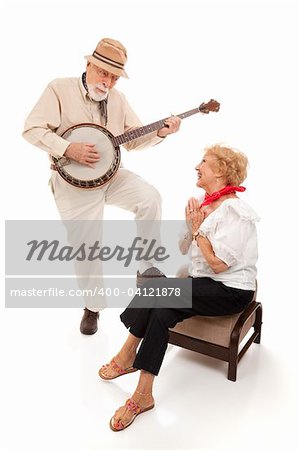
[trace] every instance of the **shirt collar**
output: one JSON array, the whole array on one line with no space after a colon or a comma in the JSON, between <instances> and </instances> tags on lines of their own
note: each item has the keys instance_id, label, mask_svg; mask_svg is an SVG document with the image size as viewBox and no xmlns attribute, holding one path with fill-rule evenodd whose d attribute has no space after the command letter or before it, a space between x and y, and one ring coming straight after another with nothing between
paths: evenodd
<instances>
[{"instance_id":1,"label":"shirt collar","mask_svg":"<svg viewBox=\"0 0 299 450\"><path fill-rule=\"evenodd\" d=\"M91 100L90 99L88 93L88 92L84 86L82 79L82 75L79 79L79 85L81 93L83 98L86 102Z\"/></svg>"}]
</instances>

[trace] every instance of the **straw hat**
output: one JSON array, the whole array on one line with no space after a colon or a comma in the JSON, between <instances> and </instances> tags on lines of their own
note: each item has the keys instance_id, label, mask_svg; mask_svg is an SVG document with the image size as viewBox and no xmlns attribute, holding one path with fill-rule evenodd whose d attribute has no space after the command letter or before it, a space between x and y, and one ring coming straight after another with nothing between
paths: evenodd
<instances>
[{"instance_id":1,"label":"straw hat","mask_svg":"<svg viewBox=\"0 0 299 450\"><path fill-rule=\"evenodd\" d=\"M85 59L93 64L110 72L118 76L128 78L128 76L124 69L125 64L127 60L127 54L126 49L119 41L108 38L103 38L98 44L95 50L92 55L85 56Z\"/></svg>"}]
</instances>

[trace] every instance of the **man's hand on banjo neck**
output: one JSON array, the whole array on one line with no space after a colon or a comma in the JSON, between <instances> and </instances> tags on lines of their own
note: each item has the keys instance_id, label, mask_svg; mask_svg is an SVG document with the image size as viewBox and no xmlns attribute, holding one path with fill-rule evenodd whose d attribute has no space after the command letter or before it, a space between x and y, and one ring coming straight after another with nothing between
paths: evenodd
<instances>
[{"instance_id":1,"label":"man's hand on banjo neck","mask_svg":"<svg viewBox=\"0 0 299 450\"><path fill-rule=\"evenodd\" d=\"M76 161L84 165L94 168L94 164L99 161L100 157L98 153L95 149L95 145L87 143L70 143L65 152L64 156L68 158Z\"/></svg>"},{"instance_id":2,"label":"man's hand on banjo neck","mask_svg":"<svg viewBox=\"0 0 299 450\"><path fill-rule=\"evenodd\" d=\"M163 138L170 134L174 133L178 131L180 127L181 120L179 117L175 116L172 116L165 120L165 127L162 128L157 131L158 138L159 137Z\"/></svg>"}]
</instances>

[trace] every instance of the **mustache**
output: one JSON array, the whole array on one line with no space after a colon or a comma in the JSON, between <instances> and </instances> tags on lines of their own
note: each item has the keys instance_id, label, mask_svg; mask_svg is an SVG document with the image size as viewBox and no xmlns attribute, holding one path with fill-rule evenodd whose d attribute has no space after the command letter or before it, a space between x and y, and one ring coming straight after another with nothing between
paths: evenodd
<instances>
[{"instance_id":1,"label":"mustache","mask_svg":"<svg viewBox=\"0 0 299 450\"><path fill-rule=\"evenodd\" d=\"M109 89L100 83L95 84L93 85L94 87L99 89L105 92L105 93L109 91Z\"/></svg>"}]
</instances>

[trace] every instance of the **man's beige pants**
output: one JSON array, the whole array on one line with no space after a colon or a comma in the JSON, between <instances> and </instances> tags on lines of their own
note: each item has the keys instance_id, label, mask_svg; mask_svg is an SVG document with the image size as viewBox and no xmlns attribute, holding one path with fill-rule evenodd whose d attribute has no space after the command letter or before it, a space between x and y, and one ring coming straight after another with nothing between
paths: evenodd
<instances>
[{"instance_id":1,"label":"man's beige pants","mask_svg":"<svg viewBox=\"0 0 299 450\"><path fill-rule=\"evenodd\" d=\"M82 240L90 234L90 227L87 222L84 231L84 225L80 222L80 227L76 227L76 221L94 221L98 225L103 218L104 208L105 204L119 207L135 214L135 218L137 226L137 232L144 238L148 238L142 230L142 221L159 221L161 218L161 197L158 191L151 185L137 175L124 168L120 168L115 176L111 181L101 188L93 190L88 190L75 187L64 181L58 173L53 170L51 178L51 185L58 210L63 221L70 221L67 226L68 238L70 242L79 242L78 239ZM80 278L78 275L78 282L80 289L89 289L99 288L103 286L99 278L101 274L101 263L88 265L88 276ZM104 302L97 297L88 296L84 297L85 305L88 309L96 312L103 308ZM101 242L101 230L98 228L97 240ZM158 243L161 237L155 236ZM76 274L78 273L75 263Z\"/></svg>"}]
</instances>

